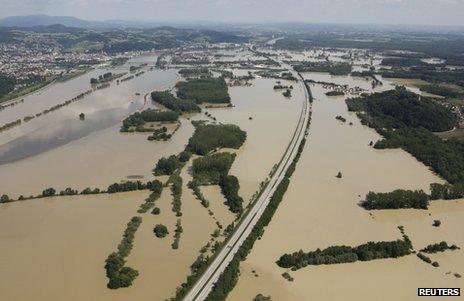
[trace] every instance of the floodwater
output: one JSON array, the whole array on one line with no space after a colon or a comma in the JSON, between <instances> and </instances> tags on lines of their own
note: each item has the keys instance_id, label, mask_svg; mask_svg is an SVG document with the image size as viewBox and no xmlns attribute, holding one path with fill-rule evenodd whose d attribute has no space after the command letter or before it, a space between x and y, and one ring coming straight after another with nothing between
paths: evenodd
<instances>
[{"instance_id":1,"label":"floodwater","mask_svg":"<svg viewBox=\"0 0 464 301\"><path fill-rule=\"evenodd\" d=\"M146 70L144 74L131 80L116 85L114 81L109 88L98 90L79 101L43 116L37 118L0 134L0 192L15 197L21 195L39 194L45 187L53 187L58 190L71 186L77 189L89 187L106 188L108 184L119 181L133 175L150 176L152 167L160 157L181 151L194 129L187 120L182 119L183 126L174 135L171 142L150 142L146 140L149 133L119 134L120 121L127 115L141 108L151 106L148 95L146 103L143 96L152 90L172 87L178 78L175 70ZM90 87L89 77L94 76L93 72L64 83L58 83L38 93L27 96L24 103L0 112L0 118L9 118L16 119L34 113L71 98ZM136 58L139 64L142 60L155 62L155 56ZM112 72L128 71L128 63ZM85 113L85 120L79 120L78 114Z\"/></svg>"},{"instance_id":2,"label":"floodwater","mask_svg":"<svg viewBox=\"0 0 464 301\"><path fill-rule=\"evenodd\" d=\"M1 279L0 300L21 300L163 300L173 296L176 289L190 273L190 266L199 254L199 250L209 242L218 222L225 227L236 218L223 203L224 199L218 186L200 187L211 205L208 209L203 207L186 186L191 177L189 171L190 162L181 172L183 179L182 210L182 232L178 251L171 248L177 218L171 209L172 195L167 187L156 204L161 210L161 215L141 214L143 221L135 236L134 247L127 260L127 265L139 270L140 275L129 289L107 290L103 266L106 256L117 247L126 224L146 197L147 191L112 195L80 196L33 200L0 205L0 212L0 269L10 275ZM2 133L3 145L15 142L16 152L10 152L11 156L17 156L22 148L29 149L27 137L44 137L50 147L52 140L67 137L66 122L76 123L80 130L71 133L84 133L60 145L55 145L29 156L0 165L0 191L14 197L41 193L44 188L53 187L59 191L69 186L78 189L89 187L105 188L109 184L133 176L142 176L144 181L153 179L151 170L160 157L176 154L183 150L194 129L190 121L182 117L182 125L169 142L147 142L148 133L119 133L120 121L99 128L93 123L102 118L112 118L107 110L126 110L131 103L137 108L144 105L142 100L144 93L172 85L177 78L174 71L169 71L166 81L157 84L155 72L147 73L126 83L130 85L143 80L143 85L128 92L121 88L121 99L116 91L121 85L98 91L81 101ZM290 140L304 99L301 87L296 88L290 100L272 89L276 80L256 79L251 87L231 87L230 92L235 108L206 109L220 122L237 124L248 133L248 138L243 147L236 151L237 157L230 171L239 178L241 187L239 193L247 202L279 160ZM170 233L165 239L157 239L153 234L153 227L159 223L166 224ZM84 122L75 117L82 111L86 116ZM108 93L104 100L95 96L100 93ZM88 121L88 133L80 125ZM195 115L192 119L207 119L202 115ZM22 107L27 108L31 102L25 101ZM142 96L130 96L139 91ZM39 148L37 141L32 146ZM54 131L52 124L58 125ZM212 217L207 210L214 212Z\"/></svg>"},{"instance_id":3,"label":"floodwater","mask_svg":"<svg viewBox=\"0 0 464 301\"><path fill-rule=\"evenodd\" d=\"M282 95L282 91L273 91L276 80L256 78L251 87L242 86L228 88L235 108L229 108L209 110L220 122L237 124L243 130L247 132L247 139L245 143L237 152L237 156L229 174L236 175L240 182L240 193L246 203L257 190L260 183L267 178L274 164L279 162L288 145L295 130L304 99L304 91L300 85L293 83L282 81L284 85L294 84L293 98L286 98Z\"/></svg>"},{"instance_id":4,"label":"floodwater","mask_svg":"<svg viewBox=\"0 0 464 301\"><path fill-rule=\"evenodd\" d=\"M464 225L464 201L435 201L428 210L401 210L369 212L356 205L368 191L387 192L398 188L427 190L430 183L443 181L403 150L376 150L369 146L369 142L380 138L375 131L361 125L355 114L349 113L343 100L324 96L324 88L316 84L312 89L315 97L309 138L283 201L261 239L256 242L246 261L241 264L241 275L237 285L227 300L250 300L258 294L271 295L273 300L380 300L415 300L418 287L462 287L462 280L454 277L453 273L464 273L464 250L446 252L429 256L440 263L440 268L435 268L426 264L413 255L401 258L325 266L309 266L295 272L289 271L295 282L289 282L280 275L287 270L278 267L275 262L282 254L302 250L308 251L335 245L347 245L354 246L370 241L388 241L402 238L396 226L403 225L417 250L429 244L444 241L464 247L464 237L460 231ZM440 219L445 226L437 228L432 226L433 219ZM338 115L344 116L348 121L344 124L334 118ZM334 176L340 171L343 176L341 180ZM251 271L256 271L257 277Z\"/></svg>"}]
</instances>

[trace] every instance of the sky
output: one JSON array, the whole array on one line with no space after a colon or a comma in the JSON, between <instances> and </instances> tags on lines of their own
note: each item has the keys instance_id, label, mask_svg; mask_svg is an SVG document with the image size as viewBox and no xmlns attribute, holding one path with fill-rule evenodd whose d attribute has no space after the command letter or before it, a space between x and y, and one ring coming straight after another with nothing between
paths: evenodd
<instances>
[{"instance_id":1,"label":"sky","mask_svg":"<svg viewBox=\"0 0 464 301\"><path fill-rule=\"evenodd\" d=\"M427 25L464 25L464 0L0 0L1 4L0 17L35 14L44 14L62 16L71 16L91 20L112 20L153 21L157 22L172 21L253 22L295 22L318 23L359 23Z\"/></svg>"}]
</instances>

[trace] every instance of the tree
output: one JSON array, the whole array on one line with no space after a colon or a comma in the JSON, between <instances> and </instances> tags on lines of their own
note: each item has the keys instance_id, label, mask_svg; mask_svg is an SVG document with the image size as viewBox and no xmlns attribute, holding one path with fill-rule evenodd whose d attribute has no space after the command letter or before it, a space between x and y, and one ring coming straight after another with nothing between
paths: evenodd
<instances>
[{"instance_id":1,"label":"tree","mask_svg":"<svg viewBox=\"0 0 464 301\"><path fill-rule=\"evenodd\" d=\"M85 118L85 114L84 113L80 113L79 115L79 119L82 120L86 119Z\"/></svg>"},{"instance_id":2,"label":"tree","mask_svg":"<svg viewBox=\"0 0 464 301\"><path fill-rule=\"evenodd\" d=\"M164 238L169 233L166 226L165 226L161 224L157 224L153 230L156 236L156 237L160 238Z\"/></svg>"},{"instance_id":3,"label":"tree","mask_svg":"<svg viewBox=\"0 0 464 301\"><path fill-rule=\"evenodd\" d=\"M47 197L54 196L56 194L56 190L53 188L48 188L44 190L43 191L41 196L43 197Z\"/></svg>"},{"instance_id":4,"label":"tree","mask_svg":"<svg viewBox=\"0 0 464 301\"><path fill-rule=\"evenodd\" d=\"M155 207L155 209L154 207L151 213L155 215L159 215L160 213L160 208L159 207Z\"/></svg>"},{"instance_id":5,"label":"tree","mask_svg":"<svg viewBox=\"0 0 464 301\"><path fill-rule=\"evenodd\" d=\"M10 200L9 196L5 194L3 194L0 198L0 203L2 203L9 202Z\"/></svg>"}]
</instances>

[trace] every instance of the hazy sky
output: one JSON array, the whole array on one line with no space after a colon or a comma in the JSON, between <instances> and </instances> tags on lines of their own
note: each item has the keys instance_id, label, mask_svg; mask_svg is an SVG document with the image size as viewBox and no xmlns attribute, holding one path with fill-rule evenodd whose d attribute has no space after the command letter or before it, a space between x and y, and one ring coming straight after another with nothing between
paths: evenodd
<instances>
[{"instance_id":1,"label":"hazy sky","mask_svg":"<svg viewBox=\"0 0 464 301\"><path fill-rule=\"evenodd\" d=\"M0 17L17 15L36 14L64 15L93 20L122 19L127 20L164 21L187 21L262 22L278 22L295 21L313 23L372 23L405 24L450 25L464 25L464 0L0 0L1 4Z\"/></svg>"}]
</instances>

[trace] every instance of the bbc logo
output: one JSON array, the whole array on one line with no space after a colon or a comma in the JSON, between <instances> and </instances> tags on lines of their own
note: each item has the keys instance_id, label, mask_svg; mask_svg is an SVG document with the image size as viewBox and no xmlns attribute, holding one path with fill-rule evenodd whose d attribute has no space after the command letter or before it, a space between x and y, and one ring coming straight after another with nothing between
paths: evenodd
<instances>
[{"instance_id":1,"label":"bbc logo","mask_svg":"<svg viewBox=\"0 0 464 301\"><path fill-rule=\"evenodd\" d=\"M445 296L451 297L460 296L460 288L418 288L417 292L418 296L434 296L447 297Z\"/></svg>"}]
</instances>

